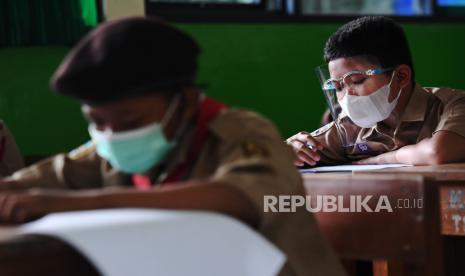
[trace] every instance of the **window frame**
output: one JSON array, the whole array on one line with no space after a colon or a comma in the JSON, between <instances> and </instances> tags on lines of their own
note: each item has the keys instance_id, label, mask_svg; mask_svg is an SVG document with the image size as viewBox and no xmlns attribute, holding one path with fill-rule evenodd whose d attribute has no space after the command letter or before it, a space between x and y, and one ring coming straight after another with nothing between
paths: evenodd
<instances>
[{"instance_id":1,"label":"window frame","mask_svg":"<svg viewBox=\"0 0 465 276\"><path fill-rule=\"evenodd\" d=\"M154 3L149 0L145 0L145 5L146 15L155 15L171 21L193 22L202 21L220 21L224 20L251 19L263 16L266 16L266 0L260 0L260 4L239 4L217 3Z\"/></svg>"},{"instance_id":2,"label":"window frame","mask_svg":"<svg viewBox=\"0 0 465 276\"><path fill-rule=\"evenodd\" d=\"M295 0L295 10L293 14L287 14L285 10L267 10L267 4L265 0L261 0L260 4L255 5L251 4L195 3L150 3L150 0L145 0L146 15L152 15L160 17L171 22L188 23L289 23L343 23L365 15L301 15L301 0ZM458 7L446 8L438 6L437 0L433 0L432 15L405 16L389 15L385 15L403 23L465 23L465 8ZM459 15L453 17L449 14L452 9L459 10ZM285 0L280 0L280 7L285 7Z\"/></svg>"}]
</instances>

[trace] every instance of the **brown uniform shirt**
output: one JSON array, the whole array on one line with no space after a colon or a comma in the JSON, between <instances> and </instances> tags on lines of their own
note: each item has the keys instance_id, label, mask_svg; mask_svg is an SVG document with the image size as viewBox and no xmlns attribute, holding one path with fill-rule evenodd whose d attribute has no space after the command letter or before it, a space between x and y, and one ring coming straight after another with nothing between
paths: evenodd
<instances>
[{"instance_id":1,"label":"brown uniform shirt","mask_svg":"<svg viewBox=\"0 0 465 276\"><path fill-rule=\"evenodd\" d=\"M226 185L234 187L251 200L260 215L258 230L284 252L287 256L287 263L280 275L343 275L342 269L335 256L321 236L313 216L303 208L294 213L280 213L264 212L264 195L305 195L300 175L292 163L294 155L291 149L283 143L279 134L272 123L252 112L240 110L230 109L223 112L207 125L211 133L189 174L189 179L200 179L211 178L220 185ZM91 143L68 154L58 155L14 174L13 179L28 187L42 187L80 189L108 186L131 185L130 177L113 169L95 153L94 147ZM175 152L168 156L166 164L153 169L147 175L156 183L162 181L171 170L185 159L192 135L192 130L188 130L186 135L179 142Z\"/></svg>"},{"instance_id":2,"label":"brown uniform shirt","mask_svg":"<svg viewBox=\"0 0 465 276\"><path fill-rule=\"evenodd\" d=\"M399 118L396 128L390 128L380 122L372 128L361 128L342 117L338 120L347 140L355 142L350 146L344 147L339 136L336 124L332 122L313 132L312 136L325 146L321 152L321 163L328 164L342 164L396 150L407 145L415 144L424 139L431 137L436 131L450 131L465 137L465 92L447 88L426 88L416 85L404 112Z\"/></svg>"},{"instance_id":3,"label":"brown uniform shirt","mask_svg":"<svg viewBox=\"0 0 465 276\"><path fill-rule=\"evenodd\" d=\"M15 141L11 133L8 128L4 122L0 120L0 176L4 176L3 177L11 175L14 172L24 167L23 158Z\"/></svg>"}]
</instances>

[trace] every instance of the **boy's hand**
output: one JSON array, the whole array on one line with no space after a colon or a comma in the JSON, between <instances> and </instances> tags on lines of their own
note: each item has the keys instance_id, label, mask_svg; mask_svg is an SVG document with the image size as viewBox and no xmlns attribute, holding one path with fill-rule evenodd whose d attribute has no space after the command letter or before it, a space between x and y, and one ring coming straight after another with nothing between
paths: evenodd
<instances>
[{"instance_id":1,"label":"boy's hand","mask_svg":"<svg viewBox=\"0 0 465 276\"><path fill-rule=\"evenodd\" d=\"M18 182L17 182L13 180L4 179L0 179L0 193L1 191L10 190L20 190L21 188Z\"/></svg>"},{"instance_id":2,"label":"boy's hand","mask_svg":"<svg viewBox=\"0 0 465 276\"><path fill-rule=\"evenodd\" d=\"M306 163L309 165L314 166L320 159L320 154L316 151L324 149L322 145L312 137L310 133L302 131L294 135L286 140L286 143L291 146L294 150L296 154L296 158L294 162L295 166L302 166Z\"/></svg>"}]
</instances>

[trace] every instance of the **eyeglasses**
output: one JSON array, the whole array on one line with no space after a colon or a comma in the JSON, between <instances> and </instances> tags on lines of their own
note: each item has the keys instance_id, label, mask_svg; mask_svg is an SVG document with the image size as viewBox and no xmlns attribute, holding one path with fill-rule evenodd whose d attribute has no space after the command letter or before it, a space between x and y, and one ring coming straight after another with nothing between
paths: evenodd
<instances>
[{"instance_id":1,"label":"eyeglasses","mask_svg":"<svg viewBox=\"0 0 465 276\"><path fill-rule=\"evenodd\" d=\"M336 79L331 78L327 80L323 83L323 90L327 91L328 90L334 90L337 92L344 92L347 90L346 87L356 91L358 86L360 86L368 77L382 74L389 71L391 71L395 68L376 68L374 69L370 69L365 71L361 71L355 70L356 71L351 71L343 75L342 78Z\"/></svg>"}]
</instances>

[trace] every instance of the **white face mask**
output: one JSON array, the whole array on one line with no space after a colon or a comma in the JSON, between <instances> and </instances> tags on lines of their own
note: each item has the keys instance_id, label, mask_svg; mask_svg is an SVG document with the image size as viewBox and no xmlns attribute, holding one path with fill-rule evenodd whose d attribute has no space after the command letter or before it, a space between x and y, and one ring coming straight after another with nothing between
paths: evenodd
<instances>
[{"instance_id":1,"label":"white face mask","mask_svg":"<svg viewBox=\"0 0 465 276\"><path fill-rule=\"evenodd\" d=\"M357 96L346 94L340 102L339 102L342 109L355 124L363 128L370 128L374 126L379 122L387 119L396 106L401 93L401 90L392 102L389 102L390 86L395 73L394 71L390 82L371 94L366 96Z\"/></svg>"}]
</instances>

